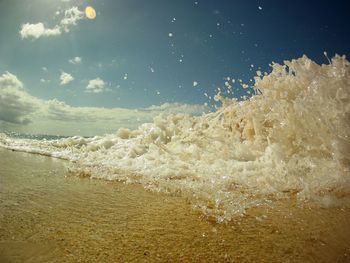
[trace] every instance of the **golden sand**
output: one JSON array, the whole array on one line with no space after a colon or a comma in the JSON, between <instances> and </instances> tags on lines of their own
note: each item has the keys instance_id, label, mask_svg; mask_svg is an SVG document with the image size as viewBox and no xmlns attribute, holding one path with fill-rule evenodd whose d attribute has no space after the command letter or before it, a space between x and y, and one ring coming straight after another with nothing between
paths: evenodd
<instances>
[{"instance_id":1,"label":"golden sand","mask_svg":"<svg viewBox=\"0 0 350 263\"><path fill-rule=\"evenodd\" d=\"M275 204L250 210L246 216L237 218L228 223L219 224L192 209L190 204L182 197L148 192L138 185L129 185L69 176L65 171L65 162L45 157L8 151L0 149L0 262L304 262L340 262L350 262L350 209L341 207L333 208L314 208L307 205L296 205L294 198Z\"/></svg>"}]
</instances>

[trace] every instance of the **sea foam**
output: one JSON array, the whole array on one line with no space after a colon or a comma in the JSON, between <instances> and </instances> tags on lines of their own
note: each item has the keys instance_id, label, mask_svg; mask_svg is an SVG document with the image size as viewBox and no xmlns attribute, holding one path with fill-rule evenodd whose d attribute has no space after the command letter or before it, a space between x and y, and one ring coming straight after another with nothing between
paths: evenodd
<instances>
[{"instance_id":1,"label":"sea foam","mask_svg":"<svg viewBox=\"0 0 350 263\"><path fill-rule=\"evenodd\" d=\"M119 129L115 134L85 138L79 136L50 141L40 140L12 139L4 134L0 135L0 146L10 149L46 155L71 161L70 170L74 173L109 180L116 180L132 183L140 183L146 188L155 191L178 193L189 198L194 206L208 215L216 217L218 221L229 220L236 215L241 215L249 208L293 195L300 201L314 201L328 205L350 195L350 66L345 57L335 56L329 65L319 65L304 56L296 60L286 61L281 65L273 62L271 73L262 76L259 71L255 79L254 89L258 94L244 101L239 101L217 95L216 99L222 101L222 106L214 112L195 117L187 115L161 115L155 118L153 123L145 123L135 130Z\"/></svg>"}]
</instances>

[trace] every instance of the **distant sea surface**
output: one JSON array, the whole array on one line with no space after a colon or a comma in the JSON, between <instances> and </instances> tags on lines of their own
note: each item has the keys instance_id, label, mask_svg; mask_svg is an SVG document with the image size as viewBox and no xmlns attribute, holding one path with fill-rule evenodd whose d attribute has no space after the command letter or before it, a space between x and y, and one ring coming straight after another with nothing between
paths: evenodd
<instances>
[{"instance_id":1,"label":"distant sea surface","mask_svg":"<svg viewBox=\"0 0 350 263\"><path fill-rule=\"evenodd\" d=\"M69 136L53 135L36 134L32 134L13 132L2 132L5 134L10 137L18 139L22 139L41 140L56 140L66 138L70 137Z\"/></svg>"}]
</instances>

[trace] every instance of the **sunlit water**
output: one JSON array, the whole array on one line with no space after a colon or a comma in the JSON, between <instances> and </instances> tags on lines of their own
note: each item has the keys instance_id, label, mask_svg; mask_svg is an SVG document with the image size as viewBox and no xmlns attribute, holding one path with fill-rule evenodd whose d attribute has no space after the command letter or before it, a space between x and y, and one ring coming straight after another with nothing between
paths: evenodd
<instances>
[{"instance_id":1,"label":"sunlit water","mask_svg":"<svg viewBox=\"0 0 350 263\"><path fill-rule=\"evenodd\" d=\"M272 207L268 205L250 209L245 216L233 219L228 223L219 224L214 220L193 209L187 199L177 196L146 191L140 186L71 176L66 171L67 162L46 157L0 149L0 262L316 262L350 262L350 209L342 207L319 208L304 204L298 204L293 196L285 201L276 201Z\"/></svg>"}]
</instances>

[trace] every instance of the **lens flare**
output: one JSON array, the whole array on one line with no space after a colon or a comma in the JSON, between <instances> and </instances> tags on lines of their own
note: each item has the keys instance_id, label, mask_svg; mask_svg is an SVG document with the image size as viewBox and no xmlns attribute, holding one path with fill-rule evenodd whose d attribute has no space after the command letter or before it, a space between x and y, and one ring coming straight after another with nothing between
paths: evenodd
<instances>
[{"instance_id":1,"label":"lens flare","mask_svg":"<svg viewBox=\"0 0 350 263\"><path fill-rule=\"evenodd\" d=\"M90 6L87 6L85 10L86 17L89 19L95 19L96 17L96 12L94 8Z\"/></svg>"}]
</instances>

